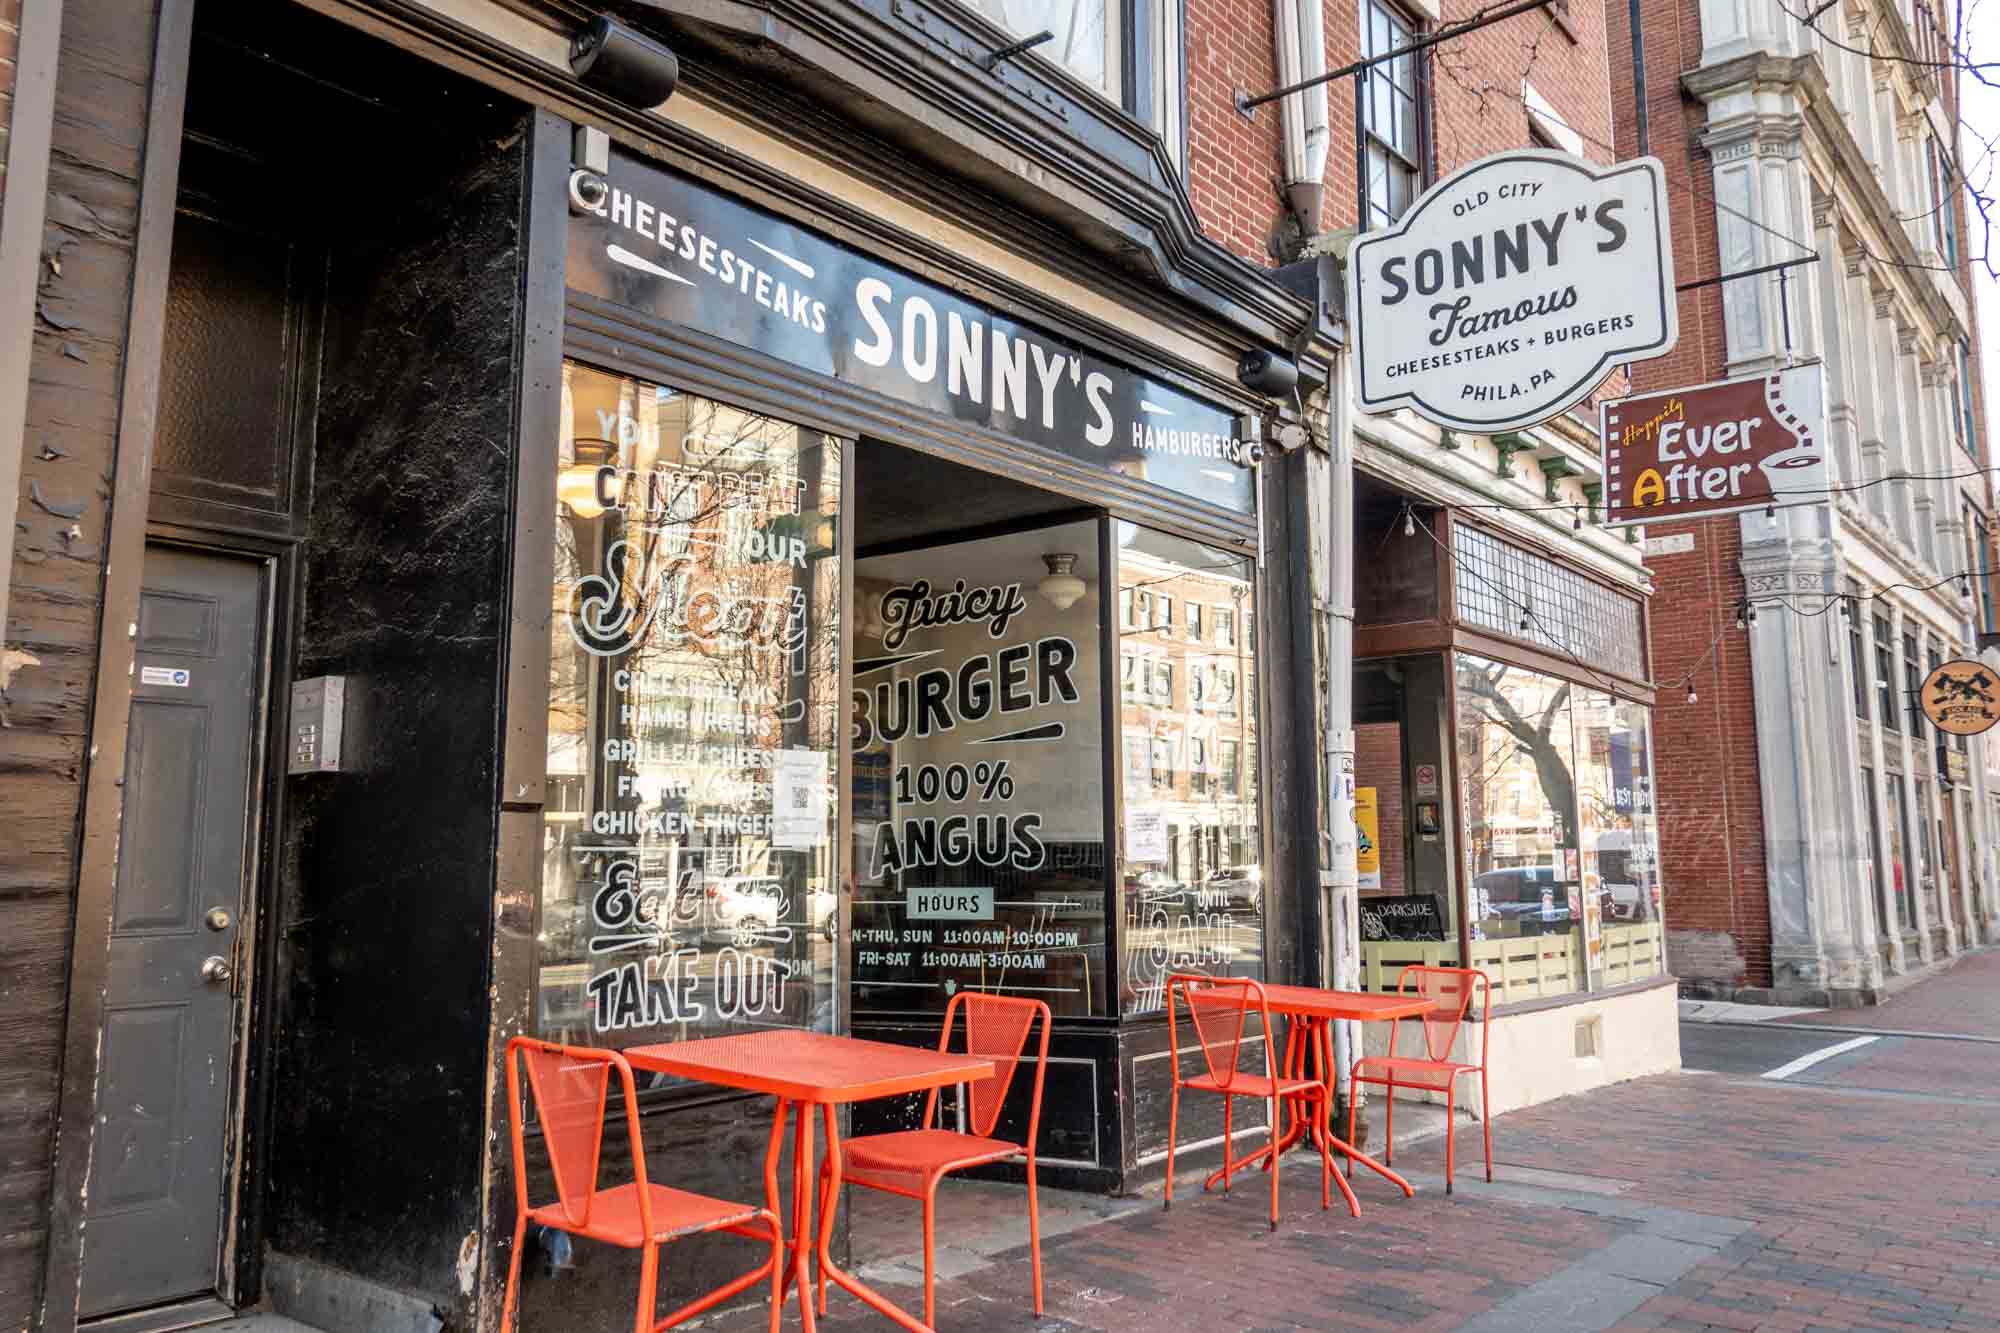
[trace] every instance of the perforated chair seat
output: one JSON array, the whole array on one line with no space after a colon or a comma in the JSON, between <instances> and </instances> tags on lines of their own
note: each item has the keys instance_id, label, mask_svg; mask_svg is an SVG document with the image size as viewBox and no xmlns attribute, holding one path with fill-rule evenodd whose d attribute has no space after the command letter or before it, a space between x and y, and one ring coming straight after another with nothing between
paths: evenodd
<instances>
[{"instance_id":1,"label":"perforated chair seat","mask_svg":"<svg viewBox=\"0 0 2000 1333\"><path fill-rule=\"evenodd\" d=\"M1454 1079L1466 1073L1478 1073L1480 1065L1401 1056L1368 1056L1356 1061L1352 1078L1361 1082L1387 1085L1392 1079L1396 1086L1422 1090L1445 1091Z\"/></svg>"},{"instance_id":2,"label":"perforated chair seat","mask_svg":"<svg viewBox=\"0 0 2000 1333\"><path fill-rule=\"evenodd\" d=\"M627 1248L639 1248L645 1241L636 1182L598 1190L591 1200L588 1222L580 1227L569 1220L560 1201L530 1210L529 1217L538 1223ZM656 1243L702 1232L747 1223L758 1217L762 1209L681 1190L655 1183L648 1184Z\"/></svg>"},{"instance_id":3,"label":"perforated chair seat","mask_svg":"<svg viewBox=\"0 0 2000 1333\"><path fill-rule=\"evenodd\" d=\"M1201 1074L1182 1080L1183 1087L1237 1096L1244 1096L1268 1099L1274 1096L1281 1098L1298 1095L1316 1097L1323 1091L1323 1085L1311 1079L1272 1077L1260 1074L1239 1071L1234 1073L1226 1085L1210 1074Z\"/></svg>"},{"instance_id":4,"label":"perforated chair seat","mask_svg":"<svg viewBox=\"0 0 2000 1333\"><path fill-rule=\"evenodd\" d=\"M1025 1151L1021 1145L997 1139L939 1129L922 1129L851 1138L843 1143L843 1174L849 1183L887 1183L900 1179L921 1179L934 1173L954 1171L1020 1156Z\"/></svg>"}]
</instances>

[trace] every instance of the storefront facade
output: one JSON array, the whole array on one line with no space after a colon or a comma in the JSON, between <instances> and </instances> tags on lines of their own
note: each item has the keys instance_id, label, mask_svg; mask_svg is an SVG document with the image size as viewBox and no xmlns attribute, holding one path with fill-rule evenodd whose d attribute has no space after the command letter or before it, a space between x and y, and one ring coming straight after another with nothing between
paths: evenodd
<instances>
[{"instance_id":1,"label":"storefront facade","mask_svg":"<svg viewBox=\"0 0 2000 1333\"><path fill-rule=\"evenodd\" d=\"M1679 1065L1674 984L1665 967L1663 915L1670 891L1661 874L1652 769L1654 685L1647 634L1648 581L1637 545L1590 522L1599 474L1584 427L1568 418L1521 434L1482 439L1438 433L1400 420L1359 427L1355 563L1370 575L1356 586L1355 775L1363 848L1359 889L1361 985L1392 990L1406 965L1474 966L1490 978L1494 1010L1492 1091L1497 1111Z\"/></svg>"},{"instance_id":2,"label":"storefront facade","mask_svg":"<svg viewBox=\"0 0 2000 1333\"><path fill-rule=\"evenodd\" d=\"M691 82L659 109L634 112L570 79L560 16L465 4L163 5L148 32L125 32L113 6L68 5L71 39L113 41L127 79L137 246L71 283L138 283L107 379L161 406L61 438L115 474L103 622L135 629L96 641L94 747L125 759L83 783L76 914L48 978L63 1049L48 1065L47 1219L8 1317L36 1327L159 1327L263 1298L323 1326L487 1328L497 1319L513 1205L501 1050L514 1034L617 1047L777 1025L929 1043L948 996L967 986L1044 998L1056 1015L1042 1136L1043 1183L1120 1191L1164 1168L1168 1070L1163 978L1176 967L1318 982L1319 890L1311 827L1314 674L1302 457L1262 453L1266 424L1305 408L1245 390L1234 368L1246 348L1298 359L1306 388L1327 380L1319 305L1198 237L1183 197L1072 102L1060 151L1101 153L1128 192L1108 206L1055 181L947 188L921 126L864 126L744 65L763 45L722 22L685 24ZM684 1188L756 1196L769 1115L765 1104L659 1079L642 1092L653 1171ZM531 1236L524 1314L584 1327L626 1304L619 1256ZM802 14L787 57L862 82ZM140 993L132 959L160 954L194 1000ZM1008 73L978 134L1005 138L1027 77ZM691 1291L723 1250L690 1242L671 1282ZM1126 70L1121 115L1144 111L1155 70ZM1182 1123L1183 1152L1215 1152L1219 1123ZM882 15L862 27L921 44L939 34ZM188 1224L178 1252L144 1242L165 1215ZM183 1095L202 1068L233 1070L208 1098ZM116 1107L172 1104L174 1125Z\"/></svg>"}]
</instances>

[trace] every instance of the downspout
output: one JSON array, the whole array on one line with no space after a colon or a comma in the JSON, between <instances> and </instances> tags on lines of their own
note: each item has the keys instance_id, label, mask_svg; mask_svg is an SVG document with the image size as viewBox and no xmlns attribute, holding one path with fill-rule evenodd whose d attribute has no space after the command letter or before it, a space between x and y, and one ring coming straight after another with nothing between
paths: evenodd
<instances>
[{"instance_id":1,"label":"downspout","mask_svg":"<svg viewBox=\"0 0 2000 1333\"><path fill-rule=\"evenodd\" d=\"M1321 198L1330 136L1326 88L1323 84L1285 97L1279 101L1283 159L1281 189L1288 208L1305 238L1320 233ZM1274 42L1279 87L1324 75L1327 67L1321 0L1274 0Z\"/></svg>"},{"instance_id":2,"label":"downspout","mask_svg":"<svg viewBox=\"0 0 2000 1333\"><path fill-rule=\"evenodd\" d=\"M0 203L0 512L9 523L0 545L0 717L4 716L6 692L17 669L38 664L33 655L8 648L5 637L21 487L21 473L28 443L25 437L26 411L36 318L63 0L28 0L21 11L3 199Z\"/></svg>"},{"instance_id":3,"label":"downspout","mask_svg":"<svg viewBox=\"0 0 2000 1333\"><path fill-rule=\"evenodd\" d=\"M1354 771L1355 737L1353 717L1354 547L1353 410L1347 381L1351 350L1344 345L1331 361L1328 374L1329 440L1327 639L1325 727L1326 811L1329 857L1324 873L1325 900L1322 916L1328 936L1324 953L1328 984L1335 990L1359 990L1357 836L1354 815ZM1351 1071L1358 1052L1356 1024L1344 1019L1333 1024L1337 1098L1343 1105L1352 1104Z\"/></svg>"}]
</instances>

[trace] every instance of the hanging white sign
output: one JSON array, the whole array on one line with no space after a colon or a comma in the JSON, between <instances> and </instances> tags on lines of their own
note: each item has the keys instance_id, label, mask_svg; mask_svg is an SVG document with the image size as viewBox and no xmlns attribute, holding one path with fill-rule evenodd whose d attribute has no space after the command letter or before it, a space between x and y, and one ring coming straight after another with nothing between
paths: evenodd
<instances>
[{"instance_id":1,"label":"hanging white sign","mask_svg":"<svg viewBox=\"0 0 2000 1333\"><path fill-rule=\"evenodd\" d=\"M1488 157L1436 183L1391 229L1359 237L1348 254L1348 321L1357 347L1359 407L1373 415L1407 407L1445 427L1481 434L1518 429L1548 420L1586 398L1615 363L1662 355L1679 337L1663 166L1650 156L1605 167L1556 151L1525 150Z\"/></svg>"}]
</instances>

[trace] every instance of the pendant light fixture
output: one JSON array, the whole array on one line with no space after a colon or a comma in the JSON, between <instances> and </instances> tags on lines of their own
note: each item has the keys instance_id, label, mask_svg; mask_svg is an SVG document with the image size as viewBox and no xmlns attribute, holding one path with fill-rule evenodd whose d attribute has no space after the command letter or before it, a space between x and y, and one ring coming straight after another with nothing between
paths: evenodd
<instances>
[{"instance_id":1,"label":"pendant light fixture","mask_svg":"<svg viewBox=\"0 0 2000 1333\"><path fill-rule=\"evenodd\" d=\"M1072 571L1079 556L1072 553L1049 553L1041 556L1049 572L1037 586L1038 593L1060 611L1066 611L1085 595L1087 588L1086 582Z\"/></svg>"}]
</instances>

